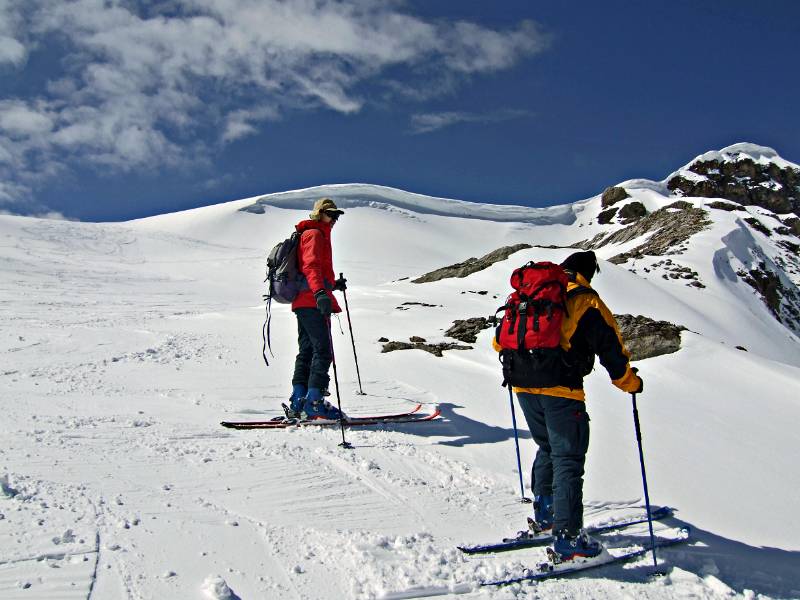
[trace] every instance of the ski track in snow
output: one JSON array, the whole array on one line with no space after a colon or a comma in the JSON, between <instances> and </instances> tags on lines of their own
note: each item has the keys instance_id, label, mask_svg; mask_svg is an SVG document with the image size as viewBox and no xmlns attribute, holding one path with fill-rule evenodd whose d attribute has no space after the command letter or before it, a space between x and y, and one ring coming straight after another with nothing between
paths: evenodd
<instances>
[{"instance_id":1,"label":"ski track in snow","mask_svg":"<svg viewBox=\"0 0 800 600\"><path fill-rule=\"evenodd\" d=\"M449 320L492 312L497 300L465 291L504 289L506 274L495 268L461 281L447 281L412 290L405 282L358 288L358 277L349 293L367 397L356 395L349 338L334 330L344 408L354 416L402 410L419 403L442 406L444 417L437 422L346 430L355 451L342 450L339 429L229 432L216 425L221 419L274 417L285 398L295 335L291 314L276 312L273 329L276 357L268 371L261 361L260 250L241 246L241 240L263 240L259 215L225 213L234 235L212 242L202 239L202 227L160 231L151 220L116 226L0 218L3 262L0 268L0 383L3 387L0 458L0 599L79 598L101 599L210 598L373 599L435 595L457 598L723 598L800 597L799 553L744 544L695 526L696 543L662 552L674 567L667 579L649 580L647 559L568 580L478 589L478 581L518 575L544 557L542 548L467 558L455 545L495 540L523 528L530 506L520 504L507 400L497 390L495 362L482 333L474 352L438 359L417 350L381 355L374 340L383 335L399 340L418 333L438 342ZM586 497L586 522L604 523L642 513L636 459L619 467L633 477L599 499ZM411 248L409 257L393 252L378 261L393 268L392 281L420 270L425 259L437 267L448 264ZM379 210L375 219L397 219L401 240L443 218ZM531 233L529 226L459 222L449 239L501 226L522 240ZM395 307L413 297L447 309L398 311ZM607 391L597 404L599 422L618 398ZM354 255L345 265L367 276L371 263ZM532 443L523 432L521 440L526 481ZM680 505L677 518L656 526L664 533L684 524ZM611 546L629 544L630 536L606 535ZM464 243L451 262L476 254ZM646 539L646 525L625 533ZM657 458L665 432L650 447ZM299 216L287 210L287 224Z\"/></svg>"}]
</instances>

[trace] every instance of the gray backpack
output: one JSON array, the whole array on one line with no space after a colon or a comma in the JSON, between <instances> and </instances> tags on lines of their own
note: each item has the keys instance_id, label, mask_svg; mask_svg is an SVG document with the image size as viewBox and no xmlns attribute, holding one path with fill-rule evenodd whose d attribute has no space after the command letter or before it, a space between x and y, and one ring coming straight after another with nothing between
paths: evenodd
<instances>
[{"instance_id":1,"label":"gray backpack","mask_svg":"<svg viewBox=\"0 0 800 600\"><path fill-rule=\"evenodd\" d=\"M304 275L298 271L297 254L301 233L295 231L290 237L274 246L267 259L266 278L264 282L268 282L269 289L267 300L273 300L282 304L292 303L300 291L308 288L308 284Z\"/></svg>"},{"instance_id":2,"label":"gray backpack","mask_svg":"<svg viewBox=\"0 0 800 600\"><path fill-rule=\"evenodd\" d=\"M262 330L263 345L262 354L266 364L269 365L266 353L268 348L273 357L270 340L271 310L271 302L274 301L281 304L291 304L300 292L309 288L306 278L298 269L297 251L302 233L295 231L290 237L274 246L267 259L265 280L268 284L268 293L263 297L266 301L266 317Z\"/></svg>"}]
</instances>

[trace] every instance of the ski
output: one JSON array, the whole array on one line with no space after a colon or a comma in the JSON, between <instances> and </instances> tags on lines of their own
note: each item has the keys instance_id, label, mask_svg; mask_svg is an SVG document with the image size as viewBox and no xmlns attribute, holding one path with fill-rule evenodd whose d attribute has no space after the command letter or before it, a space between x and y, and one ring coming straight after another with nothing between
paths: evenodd
<instances>
[{"instance_id":1,"label":"ski","mask_svg":"<svg viewBox=\"0 0 800 600\"><path fill-rule=\"evenodd\" d=\"M295 421L290 422L284 417L278 417L265 421L244 421L234 422L224 421L220 424L225 427L242 429L251 428L260 428L266 426L274 426L275 423L294 423ZM355 421L381 419L393 419L404 418L412 415L421 410L423 404L417 404L411 410L400 413L373 416L367 417L351 417L347 421ZM335 422L338 424L338 420Z\"/></svg>"},{"instance_id":2,"label":"ski","mask_svg":"<svg viewBox=\"0 0 800 600\"><path fill-rule=\"evenodd\" d=\"M302 427L315 426L319 427L340 426L340 420L318 419L312 420L287 420L260 422L220 422L223 427L234 429L283 429L293 427ZM401 415L391 415L368 417L356 417L344 419L344 427L355 427L385 424L391 424L414 423L432 421L440 415L438 407L433 413L420 415L415 412Z\"/></svg>"},{"instance_id":3,"label":"ski","mask_svg":"<svg viewBox=\"0 0 800 600\"><path fill-rule=\"evenodd\" d=\"M553 537L548 533L536 536L525 533L519 537L503 540L502 542L470 546L458 546L459 550L467 554L490 553L495 553L545 545L552 543ZM598 534L623 529L631 526L648 522L648 518L645 516L623 520L610 524L586 527L586 531L590 534ZM651 519L660 520L670 517L674 514L674 509L667 507L661 507L651 512Z\"/></svg>"},{"instance_id":4,"label":"ski","mask_svg":"<svg viewBox=\"0 0 800 600\"><path fill-rule=\"evenodd\" d=\"M596 559L587 559L583 562L575 562L571 561L559 564L554 564L550 561L538 564L536 568L525 575L499 580L481 582L480 586L501 586L524 582L535 581L562 577L603 566L626 562L652 552L652 547L649 543L644 547L619 554L613 555L607 552ZM683 528L680 537L656 539L655 548L664 548L687 542L690 534L690 528Z\"/></svg>"}]
</instances>

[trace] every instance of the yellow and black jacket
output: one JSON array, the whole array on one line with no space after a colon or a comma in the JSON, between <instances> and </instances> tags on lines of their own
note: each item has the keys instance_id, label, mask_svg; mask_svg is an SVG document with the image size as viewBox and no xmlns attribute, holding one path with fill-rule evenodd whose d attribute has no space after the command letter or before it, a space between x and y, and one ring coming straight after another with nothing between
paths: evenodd
<instances>
[{"instance_id":1,"label":"yellow and black jacket","mask_svg":"<svg viewBox=\"0 0 800 600\"><path fill-rule=\"evenodd\" d=\"M629 365L630 356L622 341L619 329L613 315L587 281L581 274L569 272L570 280L567 289L567 313L562 324L560 345L564 352L564 362L565 366L558 375L558 385L537 388L513 387L514 391L563 397L584 401L583 378L593 370L595 354L609 374L613 384L624 391L632 392L639 388L639 380ZM502 349L493 336L493 346L498 353Z\"/></svg>"}]
</instances>

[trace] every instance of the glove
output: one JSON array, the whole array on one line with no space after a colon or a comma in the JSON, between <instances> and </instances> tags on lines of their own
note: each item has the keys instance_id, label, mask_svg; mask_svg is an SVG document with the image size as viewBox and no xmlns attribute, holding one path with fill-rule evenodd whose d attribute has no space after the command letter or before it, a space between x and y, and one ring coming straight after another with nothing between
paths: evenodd
<instances>
[{"instance_id":1,"label":"glove","mask_svg":"<svg viewBox=\"0 0 800 600\"><path fill-rule=\"evenodd\" d=\"M632 368L626 371L625 375L621 378L613 381L614 385L615 385L622 390L629 393L641 393L643 389L643 380L637 374L638 369Z\"/></svg>"},{"instance_id":2,"label":"glove","mask_svg":"<svg viewBox=\"0 0 800 600\"><path fill-rule=\"evenodd\" d=\"M329 317L332 312L332 302L330 298L327 294L325 290L318 290L314 295L316 302L317 307L324 317Z\"/></svg>"},{"instance_id":3,"label":"glove","mask_svg":"<svg viewBox=\"0 0 800 600\"><path fill-rule=\"evenodd\" d=\"M333 286L333 290L340 291L345 291L347 288L346 284L347 280L342 276L340 276L340 278L335 281Z\"/></svg>"},{"instance_id":4,"label":"glove","mask_svg":"<svg viewBox=\"0 0 800 600\"><path fill-rule=\"evenodd\" d=\"M638 381L638 388L633 391L630 393L635 393L637 394L642 392L643 390L643 382L642 378L638 375L638 371L639 371L637 367L631 367L632 372L633 372L635 377Z\"/></svg>"}]
</instances>

